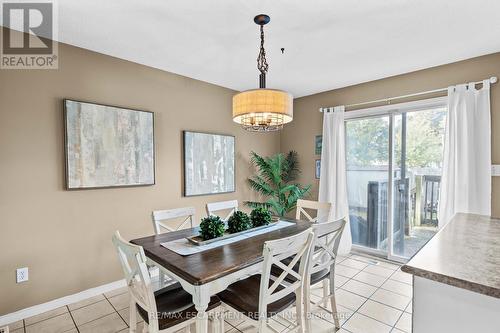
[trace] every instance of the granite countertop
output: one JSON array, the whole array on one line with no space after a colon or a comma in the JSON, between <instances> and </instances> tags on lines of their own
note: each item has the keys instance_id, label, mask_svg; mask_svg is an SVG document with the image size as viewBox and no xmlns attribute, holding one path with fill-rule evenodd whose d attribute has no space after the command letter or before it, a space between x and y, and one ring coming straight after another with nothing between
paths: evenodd
<instances>
[{"instance_id":1,"label":"granite countertop","mask_svg":"<svg viewBox=\"0 0 500 333\"><path fill-rule=\"evenodd\" d=\"M422 248L407 264L402 267L403 271L414 275L468 290L498 298L500 298L500 220L482 215L459 213Z\"/></svg>"}]
</instances>

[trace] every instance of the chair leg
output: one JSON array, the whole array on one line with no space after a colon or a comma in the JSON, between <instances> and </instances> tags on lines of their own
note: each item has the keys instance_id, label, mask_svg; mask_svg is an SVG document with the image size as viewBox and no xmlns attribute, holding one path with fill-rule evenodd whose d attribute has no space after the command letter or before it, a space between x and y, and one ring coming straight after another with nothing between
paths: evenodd
<instances>
[{"instance_id":1,"label":"chair leg","mask_svg":"<svg viewBox=\"0 0 500 333\"><path fill-rule=\"evenodd\" d=\"M340 327L338 315L336 302L335 295L334 276L333 272L332 274L331 272L329 280L330 284L330 296L331 310L334 320L335 327L337 330L341 328ZM326 280L327 279L323 280L326 281Z\"/></svg>"},{"instance_id":2,"label":"chair leg","mask_svg":"<svg viewBox=\"0 0 500 333\"><path fill-rule=\"evenodd\" d=\"M136 302L131 299L129 307L129 312L130 312L129 316L130 320L129 327L130 325L130 332L133 333L137 331L137 321Z\"/></svg>"},{"instance_id":3,"label":"chair leg","mask_svg":"<svg viewBox=\"0 0 500 333\"><path fill-rule=\"evenodd\" d=\"M323 306L326 308L328 305L329 290L328 286L329 286L328 282L325 278L322 282L323 286ZM334 290L333 288L332 290Z\"/></svg>"},{"instance_id":4,"label":"chair leg","mask_svg":"<svg viewBox=\"0 0 500 333\"><path fill-rule=\"evenodd\" d=\"M310 284L310 280L309 279L305 282L304 291L304 297L303 301L304 307L304 321L306 332L312 332L311 329L311 321L312 317L311 306L311 299L310 292L311 288Z\"/></svg>"},{"instance_id":5,"label":"chair leg","mask_svg":"<svg viewBox=\"0 0 500 333\"><path fill-rule=\"evenodd\" d=\"M303 300L303 295L304 291L301 287L295 292L296 296L296 316L297 324L300 328L300 332L304 332L304 321Z\"/></svg>"},{"instance_id":6,"label":"chair leg","mask_svg":"<svg viewBox=\"0 0 500 333\"><path fill-rule=\"evenodd\" d=\"M334 322L336 329L340 329L340 325L338 315L337 308L336 304L335 295L333 292L330 298L332 310L332 313L334 317Z\"/></svg>"}]
</instances>

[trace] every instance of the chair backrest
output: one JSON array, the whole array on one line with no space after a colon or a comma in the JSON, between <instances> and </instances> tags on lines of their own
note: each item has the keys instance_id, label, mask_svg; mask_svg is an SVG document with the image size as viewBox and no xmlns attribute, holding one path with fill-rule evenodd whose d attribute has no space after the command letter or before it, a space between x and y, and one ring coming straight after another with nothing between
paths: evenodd
<instances>
[{"instance_id":1,"label":"chair backrest","mask_svg":"<svg viewBox=\"0 0 500 333\"><path fill-rule=\"evenodd\" d=\"M298 220L302 219L302 214L306 217L308 221L313 222L318 222L318 218L320 217L320 214L324 214L327 218L329 214L332 207L331 203L322 202L314 201L299 199L296 206L296 219ZM316 217L311 217L309 213L305 209L317 210Z\"/></svg>"},{"instance_id":2,"label":"chair backrest","mask_svg":"<svg viewBox=\"0 0 500 333\"><path fill-rule=\"evenodd\" d=\"M158 321L150 319L157 313L157 309L148 269L146 265L146 257L142 247L128 242L123 239L117 230L111 239L117 251L119 260L121 264L129 291L131 299L137 304L149 313L150 321L149 328L153 330L153 331L158 330Z\"/></svg>"},{"instance_id":3,"label":"chair backrest","mask_svg":"<svg viewBox=\"0 0 500 333\"><path fill-rule=\"evenodd\" d=\"M222 220L227 220L234 212L238 210L238 201L236 200L232 200L228 201L216 202L211 203L207 203L206 206L207 215L209 216L213 215L217 215L216 212L226 210L230 210L226 217L221 217Z\"/></svg>"},{"instance_id":4,"label":"chair backrest","mask_svg":"<svg viewBox=\"0 0 500 333\"><path fill-rule=\"evenodd\" d=\"M310 228L298 234L285 238L265 242L263 250L264 259L260 285L259 308L259 320L262 326L266 319L268 305L290 294L295 292L303 287L306 276L308 273L310 254L314 238L314 234ZM271 269L274 264L283 271L277 278L273 278L273 284L270 283L271 273ZM297 280L279 289L278 287L289 274ZM298 273L293 269L297 262L300 262ZM292 259L287 265L281 261L286 258Z\"/></svg>"},{"instance_id":5,"label":"chair backrest","mask_svg":"<svg viewBox=\"0 0 500 333\"><path fill-rule=\"evenodd\" d=\"M312 228L315 235L313 248L315 249L311 253L311 258L309 261L310 268L308 273L312 274L325 269L330 269L334 266L342 233L346 224L346 220L342 219L337 221L314 224Z\"/></svg>"},{"instance_id":6,"label":"chair backrest","mask_svg":"<svg viewBox=\"0 0 500 333\"><path fill-rule=\"evenodd\" d=\"M152 219L155 232L158 235L164 232L176 231L182 229L189 221L189 227L193 229L194 220L194 216L196 212L194 207L186 207L182 208L173 209L165 210L158 210L152 212ZM175 219L179 219L180 218L185 218L180 224L175 227L171 227L164 222Z\"/></svg>"}]
</instances>

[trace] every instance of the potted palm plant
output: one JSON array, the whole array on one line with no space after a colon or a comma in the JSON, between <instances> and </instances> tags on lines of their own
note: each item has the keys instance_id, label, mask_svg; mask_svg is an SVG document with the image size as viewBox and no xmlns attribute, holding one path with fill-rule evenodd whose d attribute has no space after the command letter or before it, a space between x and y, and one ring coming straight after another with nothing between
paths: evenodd
<instances>
[{"instance_id":1,"label":"potted palm plant","mask_svg":"<svg viewBox=\"0 0 500 333\"><path fill-rule=\"evenodd\" d=\"M263 157L254 152L251 153L251 161L258 173L247 180L250 187L259 194L266 198L264 202L246 201L245 204L250 207L255 208L263 207L267 209L273 214L282 217L287 213L295 209L297 200L306 196L310 193L311 185L301 185L295 182L300 172L297 152L291 150L287 155L279 153L269 157Z\"/></svg>"}]
</instances>

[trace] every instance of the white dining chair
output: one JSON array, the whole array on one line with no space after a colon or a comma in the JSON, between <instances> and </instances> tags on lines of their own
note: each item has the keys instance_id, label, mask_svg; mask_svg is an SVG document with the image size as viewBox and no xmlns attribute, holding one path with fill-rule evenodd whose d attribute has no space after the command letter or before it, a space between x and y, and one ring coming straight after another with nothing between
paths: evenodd
<instances>
[{"instance_id":1,"label":"white dining chair","mask_svg":"<svg viewBox=\"0 0 500 333\"><path fill-rule=\"evenodd\" d=\"M175 231L182 229L186 227L193 228L194 226L194 218L196 211L194 207L185 207L181 208L172 209L164 210L157 210L152 212L152 220L154 228L156 235L166 232L170 232ZM176 220L183 219L181 223L176 226L172 226L166 223L169 221Z\"/></svg>"},{"instance_id":2,"label":"white dining chair","mask_svg":"<svg viewBox=\"0 0 500 333\"><path fill-rule=\"evenodd\" d=\"M152 212L152 220L155 233L157 235L168 232L177 231L187 227L192 228L194 227L194 218L196 211L194 207L185 207L181 208L172 209L164 210L157 210ZM158 269L159 281L161 284L166 285L173 282L173 279L165 275L162 271ZM174 220L181 220L181 222L174 226L171 225ZM148 265L150 272L156 269L155 266Z\"/></svg>"},{"instance_id":3,"label":"white dining chair","mask_svg":"<svg viewBox=\"0 0 500 333\"><path fill-rule=\"evenodd\" d=\"M306 221L315 223L323 219L328 219L332 208L332 204L331 203L299 199L296 205L296 220L302 220L304 215ZM326 300L329 294L328 290L329 286L328 282L324 281L322 286L323 294L323 299ZM315 211L315 217L312 217L307 210L311 211ZM325 308L327 306L327 302L325 300L324 304Z\"/></svg>"},{"instance_id":4,"label":"white dining chair","mask_svg":"<svg viewBox=\"0 0 500 333\"><path fill-rule=\"evenodd\" d=\"M326 304L330 300L331 312L333 316L336 329L340 328L335 296L335 263L337 256L339 244L346 223L347 222L343 219L331 222L319 223L312 225L315 236L313 248L309 262L309 277L305 286L305 309L308 332L310 332L311 322L310 323L311 313L311 303L315 305ZM328 283L330 287L326 294L324 293L322 299L316 303L312 302L310 298L310 290L312 286L322 281Z\"/></svg>"},{"instance_id":5,"label":"white dining chair","mask_svg":"<svg viewBox=\"0 0 500 333\"><path fill-rule=\"evenodd\" d=\"M226 221L234 212L238 210L238 201L236 200L231 200L229 201L215 202L211 203L207 203L206 206L207 216L216 215L217 215L217 212L224 211L228 211L229 209L229 213L224 217L221 217L222 220Z\"/></svg>"},{"instance_id":6,"label":"white dining chair","mask_svg":"<svg viewBox=\"0 0 500 333\"><path fill-rule=\"evenodd\" d=\"M111 239L115 247L123 270L130 295L130 332L137 332L137 312L145 322L143 332L155 333L160 332L169 333L184 329L187 333L191 324L195 323L197 312L192 302L192 296L188 293L177 283L153 292L151 280L146 264L146 257L142 247L128 242L123 239L117 230ZM218 297L214 295L211 299L207 310L212 322L214 332L223 333L223 317L219 312L221 303Z\"/></svg>"},{"instance_id":7,"label":"white dining chair","mask_svg":"<svg viewBox=\"0 0 500 333\"><path fill-rule=\"evenodd\" d=\"M322 213L326 217L328 217L330 213L332 207L332 203L314 201L308 200L298 199L296 206L296 219L299 220L303 219L301 215L304 215L308 222L318 222L318 218L320 218ZM316 210L316 216L314 217L311 216L306 209L312 210Z\"/></svg>"},{"instance_id":8,"label":"white dining chair","mask_svg":"<svg viewBox=\"0 0 500 333\"><path fill-rule=\"evenodd\" d=\"M268 319L274 316L295 304L297 313L297 323L289 322L293 326L287 331L303 331L305 320L302 308L305 282L308 272L311 247L314 238L314 234L310 228L296 235L280 239L265 242L263 250L264 261L261 274L258 274L232 284L225 290L218 294L224 305L234 311L242 313L245 321L258 328L258 332L275 331L268 323ZM279 266L282 270L282 274L272 279L271 266ZM295 281L286 285L282 283L288 275L293 276ZM286 258L291 258L290 264L286 265L281 262ZM299 267L298 272L292 270L297 263Z\"/></svg>"}]
</instances>

